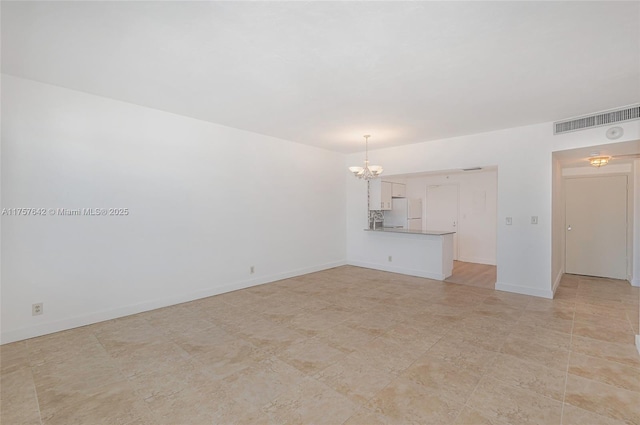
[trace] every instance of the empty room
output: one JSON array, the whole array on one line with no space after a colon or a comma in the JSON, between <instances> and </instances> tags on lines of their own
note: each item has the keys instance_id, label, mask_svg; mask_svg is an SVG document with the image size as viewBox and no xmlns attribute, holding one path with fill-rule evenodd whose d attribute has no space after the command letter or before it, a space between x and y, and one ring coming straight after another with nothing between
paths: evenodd
<instances>
[{"instance_id":1,"label":"empty room","mask_svg":"<svg viewBox=\"0 0 640 425\"><path fill-rule=\"evenodd\" d=\"M4 425L406 424L465 425L640 425L640 1L497 2L309 1L4 1L0 2L1 35L0 422Z\"/></svg>"}]
</instances>

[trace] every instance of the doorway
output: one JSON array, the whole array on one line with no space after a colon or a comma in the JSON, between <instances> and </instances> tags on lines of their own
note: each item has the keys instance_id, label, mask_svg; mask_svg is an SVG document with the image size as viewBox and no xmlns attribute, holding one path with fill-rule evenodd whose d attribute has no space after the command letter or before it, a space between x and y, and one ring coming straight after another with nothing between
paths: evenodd
<instances>
[{"instance_id":1,"label":"doorway","mask_svg":"<svg viewBox=\"0 0 640 425\"><path fill-rule=\"evenodd\" d=\"M628 177L624 175L610 175L575 178L566 178L565 183L565 259L565 273L619 279L627 279L627 267L628 255L627 251Z\"/></svg>"},{"instance_id":2,"label":"doorway","mask_svg":"<svg viewBox=\"0 0 640 425\"><path fill-rule=\"evenodd\" d=\"M497 168L487 167L486 169L427 176L421 180L421 187L416 185L424 197L424 230L442 230L454 232L453 263L453 274L444 281L452 283L468 285L488 289L494 289L497 275L496 258L497 234ZM407 187L412 189L413 185Z\"/></svg>"}]
</instances>

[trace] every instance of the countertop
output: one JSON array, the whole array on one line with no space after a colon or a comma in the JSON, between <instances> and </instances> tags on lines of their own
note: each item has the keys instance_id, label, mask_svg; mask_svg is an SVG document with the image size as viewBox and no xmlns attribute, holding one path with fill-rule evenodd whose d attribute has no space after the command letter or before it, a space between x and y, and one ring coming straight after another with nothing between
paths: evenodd
<instances>
[{"instance_id":1,"label":"countertop","mask_svg":"<svg viewBox=\"0 0 640 425\"><path fill-rule=\"evenodd\" d=\"M440 236L450 234L455 234L456 232L451 231L447 231L425 230L427 231L420 230L416 230L401 228L377 228L375 229L364 229L365 231L376 232L395 233L414 234L431 235L436 236Z\"/></svg>"}]
</instances>

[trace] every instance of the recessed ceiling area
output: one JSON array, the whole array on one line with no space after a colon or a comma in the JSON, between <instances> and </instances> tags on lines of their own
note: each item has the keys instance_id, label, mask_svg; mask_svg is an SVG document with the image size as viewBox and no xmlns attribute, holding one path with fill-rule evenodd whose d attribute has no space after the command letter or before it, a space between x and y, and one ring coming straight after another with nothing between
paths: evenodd
<instances>
[{"instance_id":1,"label":"recessed ceiling area","mask_svg":"<svg viewBox=\"0 0 640 425\"><path fill-rule=\"evenodd\" d=\"M640 140L623 142L597 146L559 151L553 153L554 157L558 160L563 168L578 167L591 167L588 160L589 157L600 156L611 156L610 164L627 164L631 163L636 159L640 159Z\"/></svg>"},{"instance_id":2,"label":"recessed ceiling area","mask_svg":"<svg viewBox=\"0 0 640 425\"><path fill-rule=\"evenodd\" d=\"M363 151L362 134L371 134L370 149L375 149L563 119L635 103L640 92L640 2L142 2L45 2L2 2L2 72L17 76L133 103L257 133L342 152Z\"/></svg>"}]
</instances>

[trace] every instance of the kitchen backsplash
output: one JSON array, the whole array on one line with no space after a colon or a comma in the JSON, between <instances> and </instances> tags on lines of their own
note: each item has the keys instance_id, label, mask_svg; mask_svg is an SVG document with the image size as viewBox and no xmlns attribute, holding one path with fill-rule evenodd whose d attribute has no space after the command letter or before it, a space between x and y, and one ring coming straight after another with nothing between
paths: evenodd
<instances>
[{"instance_id":1,"label":"kitchen backsplash","mask_svg":"<svg viewBox=\"0 0 640 425\"><path fill-rule=\"evenodd\" d=\"M384 220L384 215L382 210L370 210L369 213L369 221L370 223L375 222L380 222Z\"/></svg>"},{"instance_id":2,"label":"kitchen backsplash","mask_svg":"<svg viewBox=\"0 0 640 425\"><path fill-rule=\"evenodd\" d=\"M369 210L369 228L374 228L378 225L382 223L384 219L384 215L382 210ZM367 205L370 206L371 190L371 182L367 181Z\"/></svg>"}]
</instances>

